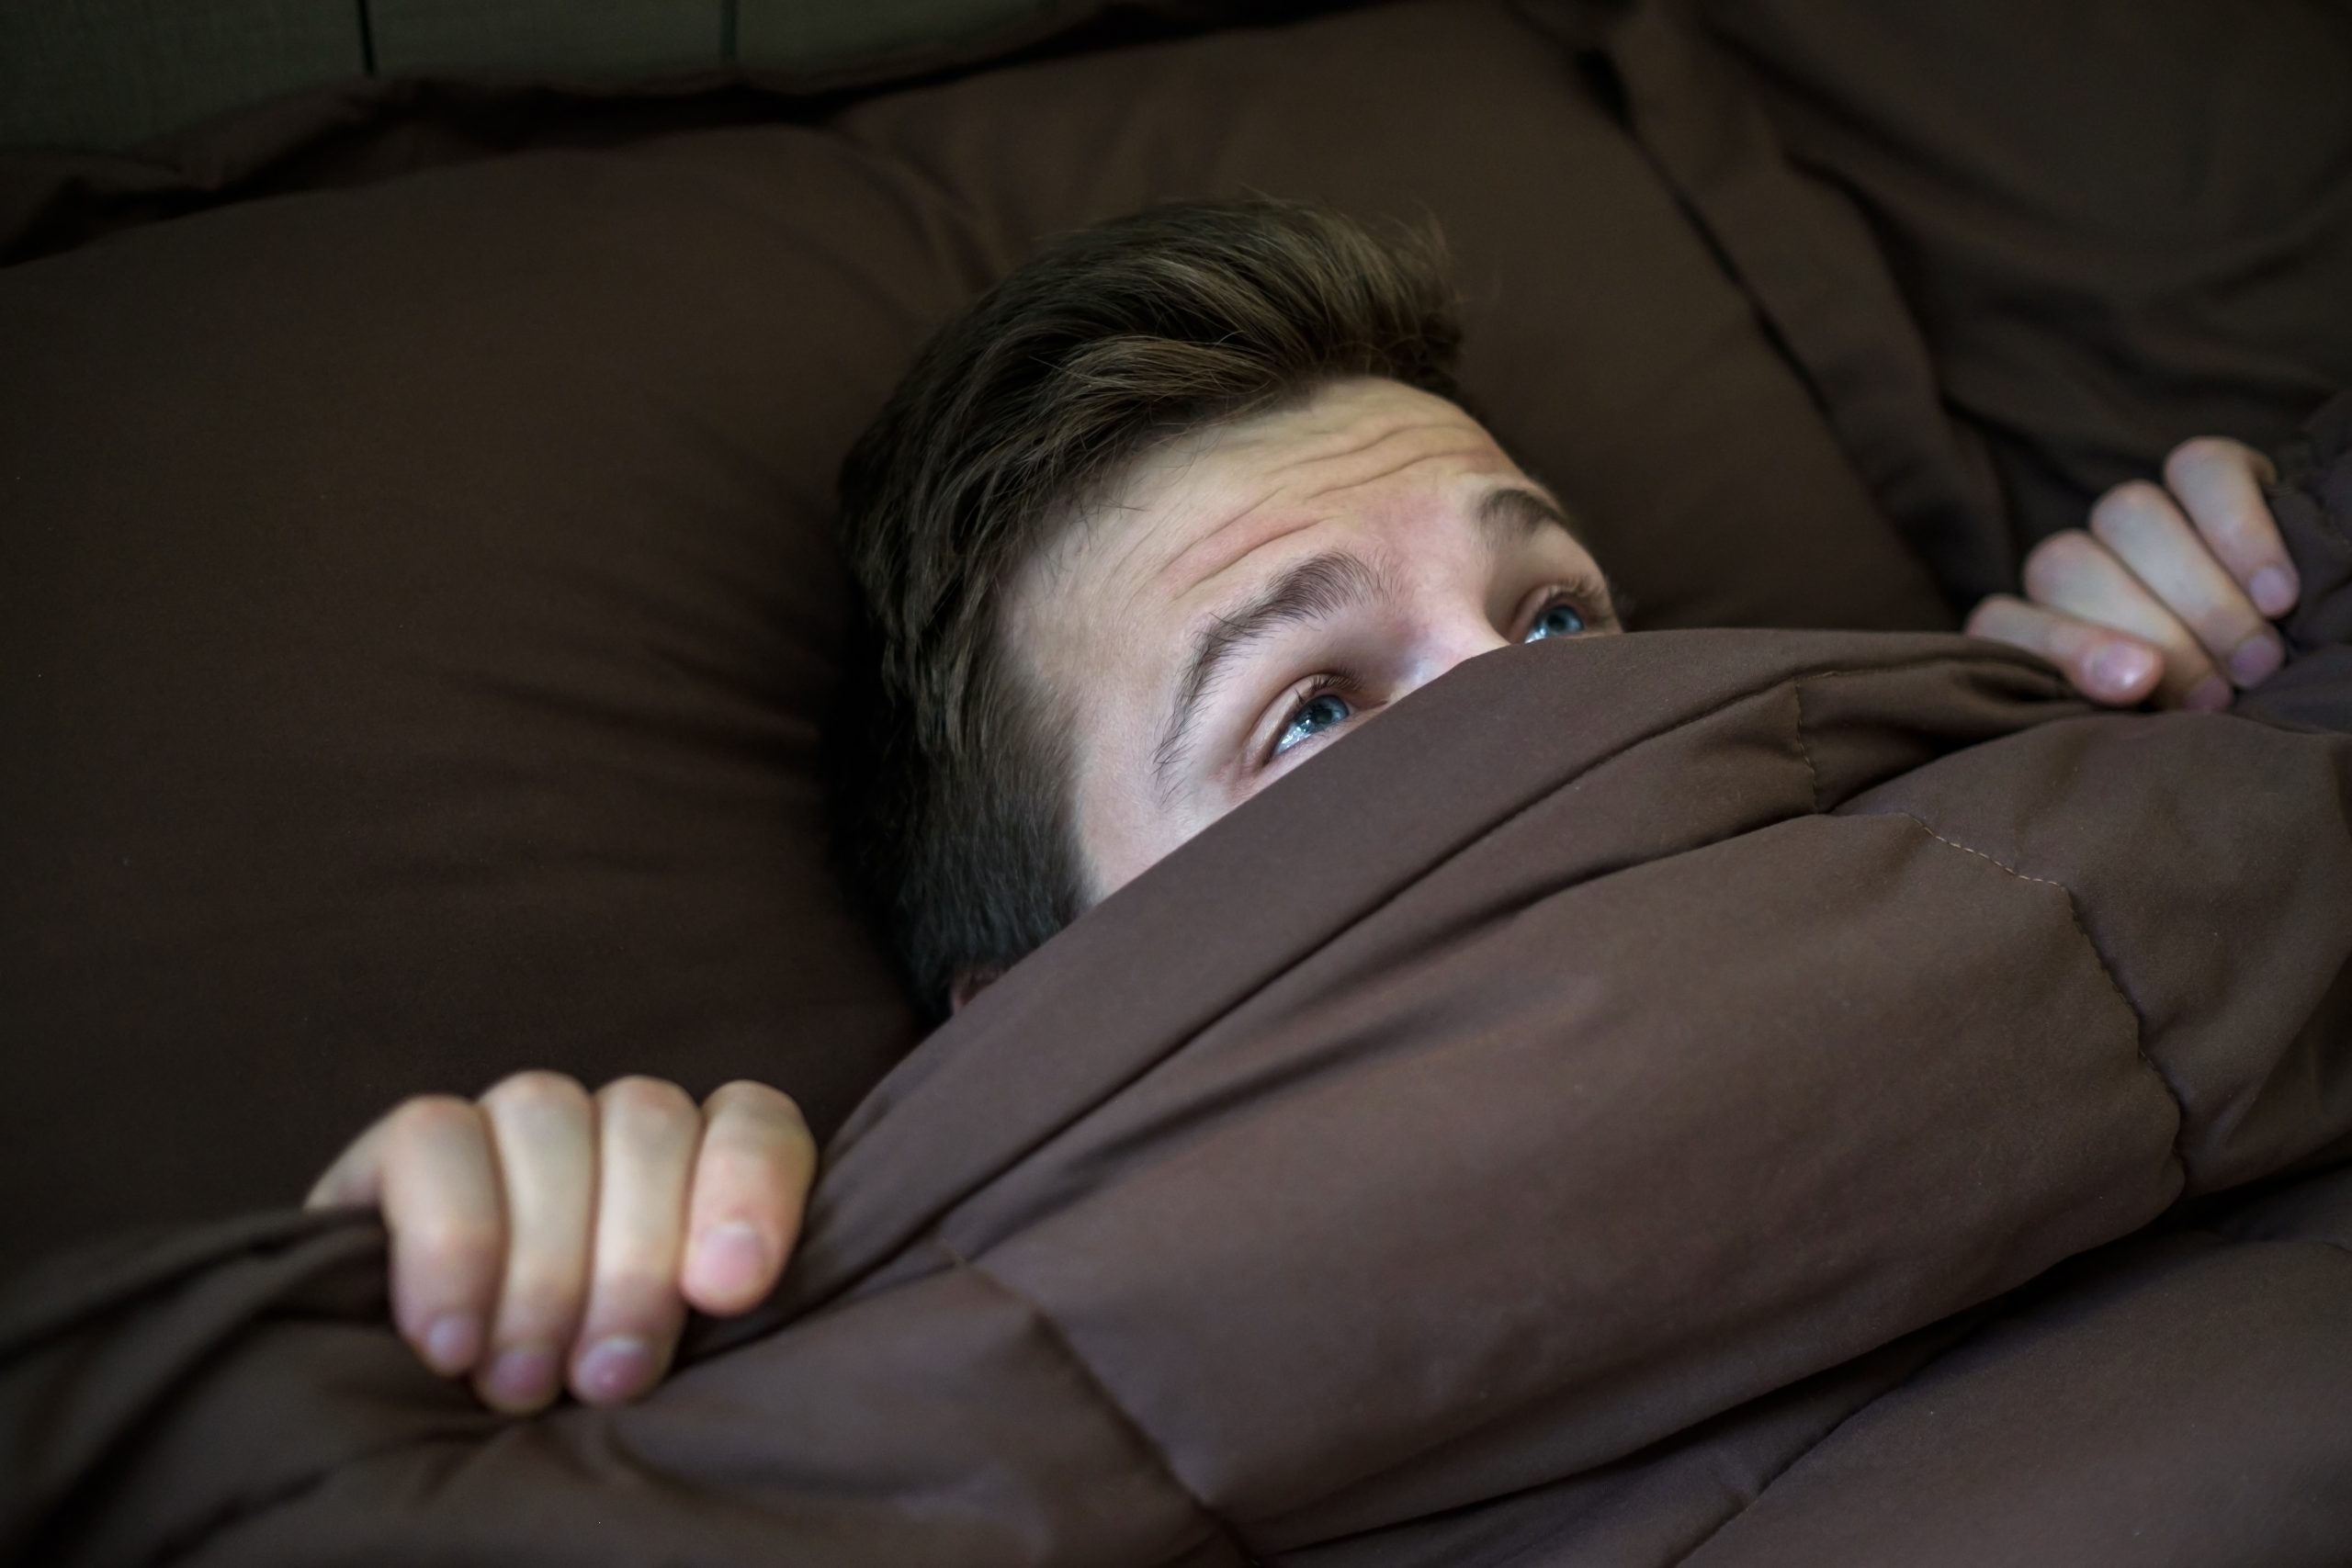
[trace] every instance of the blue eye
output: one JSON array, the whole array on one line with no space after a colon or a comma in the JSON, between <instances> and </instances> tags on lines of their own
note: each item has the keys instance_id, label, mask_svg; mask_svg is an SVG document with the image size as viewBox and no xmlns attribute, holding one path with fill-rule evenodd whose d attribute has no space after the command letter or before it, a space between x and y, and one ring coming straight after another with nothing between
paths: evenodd
<instances>
[{"instance_id":1,"label":"blue eye","mask_svg":"<svg viewBox=\"0 0 2352 1568\"><path fill-rule=\"evenodd\" d=\"M1279 755L1304 741L1314 738L1342 723L1352 715L1352 710L1344 699L1328 691L1311 696L1297 707L1277 739L1273 754Z\"/></svg>"},{"instance_id":2,"label":"blue eye","mask_svg":"<svg viewBox=\"0 0 2352 1568\"><path fill-rule=\"evenodd\" d=\"M1564 601L1555 601L1538 614L1524 640L1530 642L1550 637L1574 636L1587 629L1585 618L1573 604Z\"/></svg>"}]
</instances>

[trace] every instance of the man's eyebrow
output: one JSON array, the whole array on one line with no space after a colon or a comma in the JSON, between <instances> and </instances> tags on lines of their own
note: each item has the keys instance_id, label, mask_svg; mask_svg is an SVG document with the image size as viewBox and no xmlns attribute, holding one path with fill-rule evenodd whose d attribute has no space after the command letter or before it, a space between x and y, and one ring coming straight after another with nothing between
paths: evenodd
<instances>
[{"instance_id":1,"label":"man's eyebrow","mask_svg":"<svg viewBox=\"0 0 2352 1568\"><path fill-rule=\"evenodd\" d=\"M1556 528L1581 546L1587 542L1561 508L1543 492L1521 486L1504 484L1486 492L1474 510L1487 548L1498 553L1548 529ZM1579 573L1566 585L1605 627L1623 629L1628 596L1604 575Z\"/></svg>"},{"instance_id":2,"label":"man's eyebrow","mask_svg":"<svg viewBox=\"0 0 2352 1568\"><path fill-rule=\"evenodd\" d=\"M1197 631L1171 705L1169 719L1154 754L1156 773L1162 780L1181 755L1201 703L1225 668L1248 645L1283 626L1323 617L1383 592L1383 573L1360 557L1338 550L1316 555L1288 569L1259 595L1233 611L1211 617Z\"/></svg>"},{"instance_id":3,"label":"man's eyebrow","mask_svg":"<svg viewBox=\"0 0 2352 1568\"><path fill-rule=\"evenodd\" d=\"M1504 484L1489 490L1481 497L1476 508L1476 517L1489 547L1498 549L1515 544L1546 528L1556 528L1581 543L1581 536L1561 508L1544 494L1527 487Z\"/></svg>"}]
</instances>

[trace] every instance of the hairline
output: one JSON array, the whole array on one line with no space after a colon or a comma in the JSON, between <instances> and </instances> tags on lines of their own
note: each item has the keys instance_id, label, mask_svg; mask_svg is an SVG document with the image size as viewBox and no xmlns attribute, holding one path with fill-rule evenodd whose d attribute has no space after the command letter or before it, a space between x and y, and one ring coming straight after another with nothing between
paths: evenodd
<instances>
[{"instance_id":1,"label":"hairline","mask_svg":"<svg viewBox=\"0 0 2352 1568\"><path fill-rule=\"evenodd\" d=\"M859 710L839 802L850 837L843 861L929 1003L943 1006L953 975L989 953L1012 963L1082 909L1088 870L1074 834L1076 694L1039 660L1034 608L1007 604L1024 570L1057 570L1063 543L1117 502L1137 461L1240 419L1309 400L1329 384L1359 378L1397 382L1469 409L1456 378L1461 329L1434 224L1393 237L1317 204L1251 200L1168 204L1058 238L936 331L844 463L844 520L878 642L873 707ZM1087 443L1057 445L1004 422L994 391L1061 417L1136 414L1086 428ZM1175 317L1138 312L1138 291L1165 285L1176 292ZM947 890L1007 889L959 914ZM1064 302L1072 282L1108 289ZM997 824L975 840L972 823Z\"/></svg>"}]
</instances>

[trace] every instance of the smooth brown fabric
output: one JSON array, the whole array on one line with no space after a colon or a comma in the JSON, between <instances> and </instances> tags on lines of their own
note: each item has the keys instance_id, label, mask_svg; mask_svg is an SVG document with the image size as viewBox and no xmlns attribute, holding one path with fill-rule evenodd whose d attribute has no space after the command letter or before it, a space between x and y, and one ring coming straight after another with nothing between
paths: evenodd
<instances>
[{"instance_id":1,"label":"smooth brown fabric","mask_svg":"<svg viewBox=\"0 0 2352 1568\"><path fill-rule=\"evenodd\" d=\"M74 141L9 147L9 166L0 170L0 263L71 248L98 235L219 203L370 180L527 146L605 147L677 130L753 119L813 119L861 96L1017 61L1119 47L1221 27L1276 25L1367 0L1053 0L975 29L900 39L899 47L820 66L695 67L689 56L634 77L616 62L599 71L563 58L571 13L545 15L539 35L553 50L512 51L496 65L465 66L461 50L419 74L379 46L342 82L246 103L126 148L119 143Z\"/></svg>"},{"instance_id":2,"label":"smooth brown fabric","mask_svg":"<svg viewBox=\"0 0 2352 1568\"><path fill-rule=\"evenodd\" d=\"M2352 649L2320 644L2352 603L2352 404L2287 457L2282 513L2308 582L2288 725L2250 716L2089 713L2027 658L1948 637L1704 630L1535 646L1474 660L1287 778L1092 911L926 1043L861 1109L836 1143L783 1294L748 1320L703 1332L678 1375L637 1406L502 1422L428 1375L381 1325L379 1238L369 1220L285 1215L67 1262L0 1302L0 1544L53 1562L772 1562L780 1551L836 1563L1980 1563L2319 1565L2352 1539Z\"/></svg>"},{"instance_id":3,"label":"smooth brown fabric","mask_svg":"<svg viewBox=\"0 0 2352 1568\"><path fill-rule=\"evenodd\" d=\"M851 150L826 144L770 170L769 187L632 157L523 159L337 194L238 206L0 273L0 464L7 492L0 545L0 1250L8 1257L127 1223L193 1218L297 1197L340 1145L405 1094L480 1091L503 1072L546 1066L594 1081L650 1070L705 1092L735 1075L784 1083L830 1128L917 1032L882 961L833 898L823 861L816 723L831 695L846 589L825 525L831 469L924 317L951 304L928 203Z\"/></svg>"},{"instance_id":4,"label":"smooth brown fabric","mask_svg":"<svg viewBox=\"0 0 2352 1568\"><path fill-rule=\"evenodd\" d=\"M814 753L847 591L828 534L835 465L933 322L1051 233L1163 197L1258 189L1440 224L1455 247L1470 334L1465 379L1504 438L1565 494L1643 624L1942 627L1950 616L1840 447L1798 370L1563 42L1498 4L1408 4L1012 67L860 101L758 97L803 121L625 140L641 119L565 120L561 96L425 85L293 107L179 148L175 168L121 162L22 171L20 212L113 215L223 204L0 270L0 1260L126 1224L186 1220L293 1200L343 1142L405 1094L478 1091L506 1070L653 1071L703 1091L737 1074L781 1084L828 1130L915 1036L909 1009L823 874ZM684 113L743 113L741 85L660 99Z\"/></svg>"},{"instance_id":5,"label":"smooth brown fabric","mask_svg":"<svg viewBox=\"0 0 2352 1568\"><path fill-rule=\"evenodd\" d=\"M1579 0L1520 0L1535 25L1588 51L1620 98L1627 123L1788 350L1874 494L1962 613L2009 575L2001 499L1982 447L1947 416L1935 364L1860 207L1831 182L1809 176L1787 157L1754 79L1675 0L1603 6Z\"/></svg>"},{"instance_id":6,"label":"smooth brown fabric","mask_svg":"<svg viewBox=\"0 0 2352 1568\"><path fill-rule=\"evenodd\" d=\"M2080 526L2092 498L2113 484L2150 475L2173 445L2216 433L2267 447L2288 437L2313 406L2352 382L2352 8L2302 0L1918 0L1895 9L1860 0L1693 0L1745 66L1788 154L1809 175L1846 194L1869 220L1929 349L1958 441L1983 449L2000 485L2006 535L1985 537L1951 585L1972 593L2013 585L2025 549L2052 532ZM1754 211L1740 227L1764 247L1793 238ZM1860 405L1894 389L1883 377L1831 400Z\"/></svg>"}]
</instances>

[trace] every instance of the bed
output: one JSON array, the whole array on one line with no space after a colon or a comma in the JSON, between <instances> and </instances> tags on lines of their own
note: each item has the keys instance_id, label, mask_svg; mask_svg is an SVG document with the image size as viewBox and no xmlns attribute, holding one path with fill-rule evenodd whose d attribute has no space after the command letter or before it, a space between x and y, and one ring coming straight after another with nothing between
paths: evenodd
<instances>
[{"instance_id":1,"label":"bed","mask_svg":"<svg viewBox=\"0 0 2352 1568\"><path fill-rule=\"evenodd\" d=\"M23 152L0 169L0 666L6 1302L0 1308L1 1549L41 1562L2335 1562L2352 1534L2347 1039L2343 414L2312 415L2352 375L2352 27L2323 6L1677 6L1524 3L1069 11L847 76L746 69L630 85L397 74L270 103L126 153ZM825 871L818 750L847 614L828 511L833 467L929 325L1050 233L1162 197L1256 189L1441 224L1465 297L1467 388L1505 441L1569 502L1634 604L1633 637L1479 661L1188 847L930 1036ZM684 1371L642 1405L503 1424L429 1376L381 1326L381 1236L363 1220L284 1212L338 1145L395 1099L529 1067L777 1082L832 1136L806 1247L776 1300L745 1321L698 1325ZM2102 489L2206 430L2277 448L2306 590L2290 674L2226 718L2095 716L2030 660L1951 637L1958 613Z\"/></svg>"}]
</instances>

